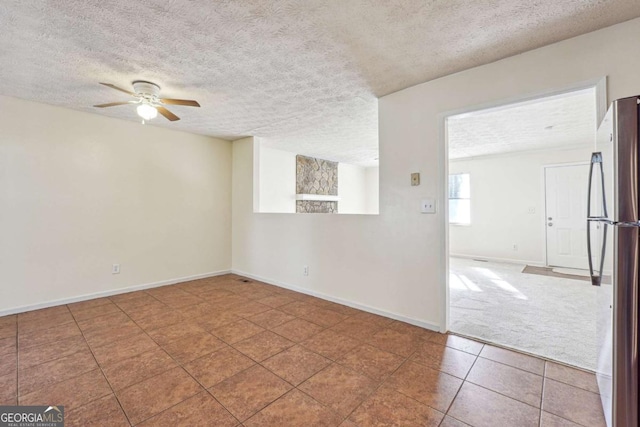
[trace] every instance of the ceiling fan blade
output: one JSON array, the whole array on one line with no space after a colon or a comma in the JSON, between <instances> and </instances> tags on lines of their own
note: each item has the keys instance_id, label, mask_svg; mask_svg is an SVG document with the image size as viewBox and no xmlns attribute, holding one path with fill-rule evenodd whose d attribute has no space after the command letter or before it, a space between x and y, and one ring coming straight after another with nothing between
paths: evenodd
<instances>
[{"instance_id":1,"label":"ceiling fan blade","mask_svg":"<svg viewBox=\"0 0 640 427\"><path fill-rule=\"evenodd\" d=\"M171 99L162 98L161 100L164 104L173 105L179 105L196 107L200 107L200 105L197 101L193 100Z\"/></svg>"},{"instance_id":2,"label":"ceiling fan blade","mask_svg":"<svg viewBox=\"0 0 640 427\"><path fill-rule=\"evenodd\" d=\"M133 96L137 95L135 93L125 89L123 89L112 84L108 83L104 83L100 82L100 84L111 88L128 94Z\"/></svg>"},{"instance_id":3,"label":"ceiling fan blade","mask_svg":"<svg viewBox=\"0 0 640 427\"><path fill-rule=\"evenodd\" d=\"M170 121L175 121L180 120L180 118L165 108L163 107L156 107L159 113L164 116L164 117Z\"/></svg>"},{"instance_id":4,"label":"ceiling fan blade","mask_svg":"<svg viewBox=\"0 0 640 427\"><path fill-rule=\"evenodd\" d=\"M132 102L128 101L124 101L126 102L115 102L102 104L94 105L94 107L101 108L111 107L114 106L130 104Z\"/></svg>"}]
</instances>

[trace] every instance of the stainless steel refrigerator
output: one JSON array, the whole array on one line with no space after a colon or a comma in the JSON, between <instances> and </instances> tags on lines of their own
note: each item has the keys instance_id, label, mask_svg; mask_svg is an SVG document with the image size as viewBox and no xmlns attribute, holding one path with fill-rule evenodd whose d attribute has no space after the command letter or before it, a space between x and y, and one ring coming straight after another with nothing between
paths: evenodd
<instances>
[{"instance_id":1,"label":"stainless steel refrigerator","mask_svg":"<svg viewBox=\"0 0 640 427\"><path fill-rule=\"evenodd\" d=\"M639 153L639 96L614 100L597 132L596 152L592 155L589 178L587 238L592 285L597 286L597 329L596 334L598 342L597 379L606 420L609 427L635 427L639 425L638 414L638 331L638 289L640 254L639 247Z\"/></svg>"}]
</instances>

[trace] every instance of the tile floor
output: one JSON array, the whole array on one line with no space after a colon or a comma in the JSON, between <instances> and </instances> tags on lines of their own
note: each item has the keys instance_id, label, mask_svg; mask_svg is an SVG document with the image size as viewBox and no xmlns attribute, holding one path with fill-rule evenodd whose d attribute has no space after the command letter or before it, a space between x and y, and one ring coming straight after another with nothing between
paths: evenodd
<instances>
[{"instance_id":1,"label":"tile floor","mask_svg":"<svg viewBox=\"0 0 640 427\"><path fill-rule=\"evenodd\" d=\"M0 404L64 404L68 426L346 426L604 426L594 376L588 373L452 335L444 335L309 296L257 282L243 282L239 276L227 275L20 314L0 318Z\"/></svg>"}]
</instances>

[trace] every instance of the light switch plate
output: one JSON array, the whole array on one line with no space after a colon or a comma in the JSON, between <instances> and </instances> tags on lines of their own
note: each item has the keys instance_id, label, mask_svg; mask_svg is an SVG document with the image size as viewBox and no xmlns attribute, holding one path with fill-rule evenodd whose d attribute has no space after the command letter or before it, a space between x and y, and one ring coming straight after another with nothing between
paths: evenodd
<instances>
[{"instance_id":1,"label":"light switch plate","mask_svg":"<svg viewBox=\"0 0 640 427\"><path fill-rule=\"evenodd\" d=\"M421 202L421 212L424 213L431 214L435 214L436 212L436 203L435 199L429 199L431 198L427 199L422 199Z\"/></svg>"},{"instance_id":2,"label":"light switch plate","mask_svg":"<svg viewBox=\"0 0 640 427\"><path fill-rule=\"evenodd\" d=\"M411 176L411 186L416 186L420 185L420 173L412 173Z\"/></svg>"}]
</instances>

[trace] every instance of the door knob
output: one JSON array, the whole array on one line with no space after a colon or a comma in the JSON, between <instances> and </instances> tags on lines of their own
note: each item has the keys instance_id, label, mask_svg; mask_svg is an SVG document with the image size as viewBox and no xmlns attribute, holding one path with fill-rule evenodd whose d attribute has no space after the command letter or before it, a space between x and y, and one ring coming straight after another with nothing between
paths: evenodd
<instances>
[{"instance_id":1,"label":"door knob","mask_svg":"<svg viewBox=\"0 0 640 427\"><path fill-rule=\"evenodd\" d=\"M548 220L551 221L552 219L552 217L548 217Z\"/></svg>"},{"instance_id":2,"label":"door knob","mask_svg":"<svg viewBox=\"0 0 640 427\"><path fill-rule=\"evenodd\" d=\"M550 222L548 224L549 228L550 227L554 224Z\"/></svg>"}]
</instances>

